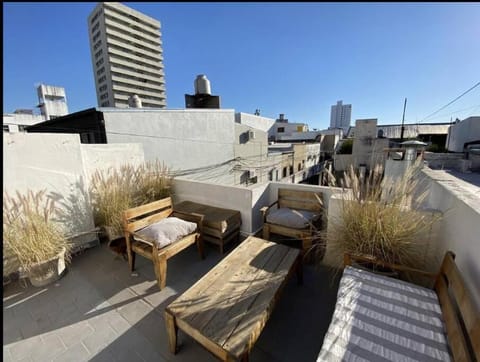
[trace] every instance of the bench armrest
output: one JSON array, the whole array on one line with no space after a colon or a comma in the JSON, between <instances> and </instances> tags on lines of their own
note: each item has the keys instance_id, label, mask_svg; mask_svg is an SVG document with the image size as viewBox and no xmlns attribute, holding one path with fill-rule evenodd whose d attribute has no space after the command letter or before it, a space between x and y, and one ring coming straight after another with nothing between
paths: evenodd
<instances>
[{"instance_id":1,"label":"bench armrest","mask_svg":"<svg viewBox=\"0 0 480 362\"><path fill-rule=\"evenodd\" d=\"M376 265L383 267L390 268L394 270L408 272L413 272L432 279L436 279L437 274L409 267L402 265L389 263L367 255L360 255L348 253L344 253L344 266L352 265L352 261L358 261L369 262Z\"/></svg>"},{"instance_id":2,"label":"bench armrest","mask_svg":"<svg viewBox=\"0 0 480 362\"><path fill-rule=\"evenodd\" d=\"M268 210L274 206L276 204L278 204L278 200L276 201L270 205L269 206L265 206L261 208L260 209L261 213L262 211L262 216L265 223L266 220L266 216L268 212Z\"/></svg>"}]
</instances>

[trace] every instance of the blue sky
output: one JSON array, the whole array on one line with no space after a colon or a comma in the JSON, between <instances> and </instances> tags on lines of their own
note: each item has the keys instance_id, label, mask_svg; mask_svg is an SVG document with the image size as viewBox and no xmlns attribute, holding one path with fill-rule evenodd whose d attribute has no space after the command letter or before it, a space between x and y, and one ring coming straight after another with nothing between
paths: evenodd
<instances>
[{"instance_id":1,"label":"blue sky","mask_svg":"<svg viewBox=\"0 0 480 362\"><path fill-rule=\"evenodd\" d=\"M422 122L443 122L480 114L480 86L429 119L423 119L480 81L480 3L153 3L128 2L124 4L161 21L168 108L184 108L184 93L194 93L193 82L197 74L206 74L211 83L212 94L221 96L221 107L252 114L258 108L264 116L275 118L282 112L292 122L307 122L311 128L323 129L329 126L330 108L338 99L352 105L352 119L377 118L380 124L400 123L402 116L404 97L408 98L405 118L407 123ZM33 108L37 102L35 83L65 86L70 113L97 106L87 30L87 17L97 3L85 3L3 3L3 112L11 112L19 108Z\"/></svg>"}]
</instances>

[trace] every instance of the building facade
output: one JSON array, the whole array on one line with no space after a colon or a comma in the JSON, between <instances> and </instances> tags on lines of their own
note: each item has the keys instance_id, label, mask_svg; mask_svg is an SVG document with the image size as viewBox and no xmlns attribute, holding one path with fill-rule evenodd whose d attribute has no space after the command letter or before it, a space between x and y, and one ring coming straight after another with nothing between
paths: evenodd
<instances>
[{"instance_id":1,"label":"building facade","mask_svg":"<svg viewBox=\"0 0 480 362\"><path fill-rule=\"evenodd\" d=\"M98 4L88 18L88 25L92 64L93 67L98 106L103 107L116 107L125 108L129 106L128 99L134 95L138 95L143 107L166 108L166 95L164 75L163 56L160 27L160 22L128 7L119 3L108 2Z\"/></svg>"},{"instance_id":2,"label":"building facade","mask_svg":"<svg viewBox=\"0 0 480 362\"><path fill-rule=\"evenodd\" d=\"M351 120L351 108L352 108L351 104L347 104L343 105L341 99L336 105L332 105L331 107L330 128L341 128L344 130L345 134L350 126Z\"/></svg>"},{"instance_id":3,"label":"building facade","mask_svg":"<svg viewBox=\"0 0 480 362\"><path fill-rule=\"evenodd\" d=\"M68 107L67 105L65 89L62 87L41 84L37 87L37 91L39 103L38 107L40 108L41 113L46 120L53 119L68 114Z\"/></svg>"}]
</instances>

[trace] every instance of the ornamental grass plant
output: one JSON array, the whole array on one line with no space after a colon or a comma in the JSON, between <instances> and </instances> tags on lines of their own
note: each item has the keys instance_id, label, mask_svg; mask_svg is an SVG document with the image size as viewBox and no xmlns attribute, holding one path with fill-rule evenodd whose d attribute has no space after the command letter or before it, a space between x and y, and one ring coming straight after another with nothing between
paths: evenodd
<instances>
[{"instance_id":1,"label":"ornamental grass plant","mask_svg":"<svg viewBox=\"0 0 480 362\"><path fill-rule=\"evenodd\" d=\"M70 258L71 245L60 227L55 221L55 217L60 211L54 200L46 196L46 190L36 192L30 191L24 194L17 192L13 197L4 192L3 199L3 273L4 277L16 272L21 268L26 273L30 272L33 266L51 259L55 257L65 249L65 258L68 263Z\"/></svg>"},{"instance_id":2,"label":"ornamental grass plant","mask_svg":"<svg viewBox=\"0 0 480 362\"><path fill-rule=\"evenodd\" d=\"M420 158L400 177L395 179L383 178L383 168L377 164L368 176L363 177L351 167L348 171L344 172L344 176L339 185L343 188L340 211L338 217L332 217L323 236L326 241L328 258L332 266L343 268L343 256L346 252L368 256L394 264L400 264L412 267L428 269L433 261L429 258L430 253L433 224L438 220L439 216L422 210L422 203L426 198L428 190L420 191L420 184L422 180L420 172L422 165ZM337 180L331 175L333 183L338 185Z\"/></svg>"},{"instance_id":3,"label":"ornamental grass plant","mask_svg":"<svg viewBox=\"0 0 480 362\"><path fill-rule=\"evenodd\" d=\"M92 175L90 193L92 202L95 225L105 228L110 235L110 239L115 238L120 238L123 234L123 211L132 207L138 206L169 196L172 182L167 167L158 161L146 162L136 166L130 165L124 165L118 168L111 168L104 170L98 170Z\"/></svg>"}]
</instances>

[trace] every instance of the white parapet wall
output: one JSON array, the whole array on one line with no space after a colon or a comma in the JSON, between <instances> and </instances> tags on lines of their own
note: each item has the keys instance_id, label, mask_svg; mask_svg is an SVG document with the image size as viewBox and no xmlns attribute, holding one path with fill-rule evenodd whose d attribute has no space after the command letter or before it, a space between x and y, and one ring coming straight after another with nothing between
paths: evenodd
<instances>
[{"instance_id":1,"label":"white parapet wall","mask_svg":"<svg viewBox=\"0 0 480 362\"><path fill-rule=\"evenodd\" d=\"M175 178L173 188L173 198L174 204L184 201L190 201L217 207L231 209L240 211L242 220L241 232L245 235L250 235L252 228L252 190L241 187L227 186L197 181L185 179Z\"/></svg>"},{"instance_id":2,"label":"white parapet wall","mask_svg":"<svg viewBox=\"0 0 480 362\"><path fill-rule=\"evenodd\" d=\"M24 193L30 190L34 191L46 190L48 196L53 197L66 213L58 222L68 235L72 237L76 249L80 249L92 244L98 243L89 196L90 177L96 169L104 169L118 166L127 162L137 164L144 161L143 150L140 144L91 145L81 144L79 135L75 134L41 133L3 133L3 168L4 176L3 191L13 195L17 191Z\"/></svg>"},{"instance_id":3,"label":"white parapet wall","mask_svg":"<svg viewBox=\"0 0 480 362\"><path fill-rule=\"evenodd\" d=\"M30 190L35 191L46 190L48 196L53 198L57 201L57 205L65 209L66 215L58 222L69 236L95 230L91 208L89 207L88 184L84 168L79 134L18 133L8 134L4 133L3 142L3 164L4 178L3 191L12 194L17 191L24 193ZM80 248L84 244L97 238L93 233L75 240L75 245Z\"/></svg>"},{"instance_id":4,"label":"white parapet wall","mask_svg":"<svg viewBox=\"0 0 480 362\"><path fill-rule=\"evenodd\" d=\"M467 183L442 170L432 170L425 167L422 172L426 177L426 186L430 190L427 207L441 211L443 215L439 229L436 247L437 257L442 257L448 249L456 254L456 262L477 305L480 310L480 192L480 187Z\"/></svg>"}]
</instances>

